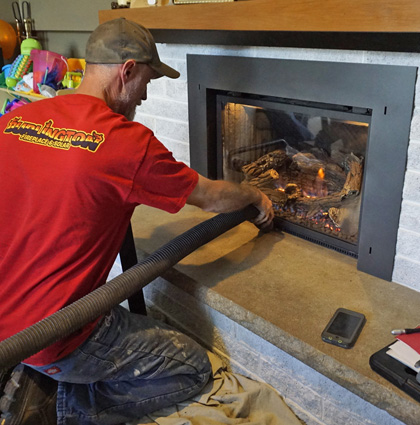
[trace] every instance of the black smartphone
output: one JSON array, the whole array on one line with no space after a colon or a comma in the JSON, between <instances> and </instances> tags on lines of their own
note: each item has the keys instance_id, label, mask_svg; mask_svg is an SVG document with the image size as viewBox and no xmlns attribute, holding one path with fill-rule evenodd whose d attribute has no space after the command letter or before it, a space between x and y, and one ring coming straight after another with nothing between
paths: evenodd
<instances>
[{"instance_id":1,"label":"black smartphone","mask_svg":"<svg viewBox=\"0 0 420 425\"><path fill-rule=\"evenodd\" d=\"M365 317L363 314L343 308L338 308L321 335L323 341L345 348L351 348L356 341L366 321Z\"/></svg>"}]
</instances>

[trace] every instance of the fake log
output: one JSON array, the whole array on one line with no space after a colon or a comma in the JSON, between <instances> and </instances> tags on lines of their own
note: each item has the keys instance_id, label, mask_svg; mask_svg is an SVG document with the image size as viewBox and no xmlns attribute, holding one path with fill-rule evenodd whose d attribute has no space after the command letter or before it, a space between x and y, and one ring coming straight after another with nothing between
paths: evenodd
<instances>
[{"instance_id":1,"label":"fake log","mask_svg":"<svg viewBox=\"0 0 420 425\"><path fill-rule=\"evenodd\" d=\"M256 161L249 163L241 168L247 182L260 177L271 169L279 173L279 186L284 186L290 182L296 183L305 192L313 194L317 189L313 187L318 177L319 170L322 170L324 183L323 184L329 193L332 193L341 191L346 180L346 172L335 163L322 161L316 158L313 154L307 153L298 153L290 157L287 154L284 150L279 149L264 155Z\"/></svg>"},{"instance_id":2,"label":"fake log","mask_svg":"<svg viewBox=\"0 0 420 425\"><path fill-rule=\"evenodd\" d=\"M341 194L342 198L353 196L358 196L360 192L361 187L363 170L362 167L362 159L360 159L352 153L346 157L345 162L345 168L347 172L346 180L342 189Z\"/></svg>"},{"instance_id":3,"label":"fake log","mask_svg":"<svg viewBox=\"0 0 420 425\"><path fill-rule=\"evenodd\" d=\"M360 204L360 194L363 170L363 160L352 153L342 157L342 163L338 164L328 157L316 155L310 152L299 152L292 155L284 149L277 149L242 167L245 178L244 183L250 184L258 188L272 200L276 215L290 222L307 227L314 230L330 234L352 243L357 242Z\"/></svg>"},{"instance_id":4,"label":"fake log","mask_svg":"<svg viewBox=\"0 0 420 425\"><path fill-rule=\"evenodd\" d=\"M246 180L242 183L251 185L256 187L264 193L275 203L281 206L285 205L288 199L288 195L281 191L277 190L276 184L279 179L279 174L273 168L264 172L257 177L249 180Z\"/></svg>"},{"instance_id":5,"label":"fake log","mask_svg":"<svg viewBox=\"0 0 420 425\"><path fill-rule=\"evenodd\" d=\"M278 180L279 179L279 175L277 171L273 169L269 169L261 174L256 178L250 179L247 183L258 187L261 186L267 185L267 183L273 183L273 182Z\"/></svg>"},{"instance_id":6,"label":"fake log","mask_svg":"<svg viewBox=\"0 0 420 425\"><path fill-rule=\"evenodd\" d=\"M342 201L341 193L337 193L323 197L314 197L312 198L308 197L304 197L300 198L295 202L294 206L295 210L304 211L307 218L314 218L321 211L325 212L334 207L339 208Z\"/></svg>"},{"instance_id":7,"label":"fake log","mask_svg":"<svg viewBox=\"0 0 420 425\"><path fill-rule=\"evenodd\" d=\"M355 208L348 205L354 199L354 204L358 203L357 197L360 193L363 169L363 160L352 153L345 157L343 169L337 164L319 160L312 153L298 153L289 158L285 151L280 149L265 155L242 168L246 178L245 182L258 188L270 198L277 207L278 215L283 216L284 212L288 210L288 215L297 213L309 219L315 218L324 215L328 216L337 227L341 227L344 217L348 217L348 210ZM347 204L344 207L343 201Z\"/></svg>"},{"instance_id":8,"label":"fake log","mask_svg":"<svg viewBox=\"0 0 420 425\"><path fill-rule=\"evenodd\" d=\"M246 180L250 180L259 176L265 172L271 169L278 171L286 165L291 162L290 158L287 155L283 150L275 150L261 157L256 161L242 167L242 170L245 175Z\"/></svg>"}]
</instances>

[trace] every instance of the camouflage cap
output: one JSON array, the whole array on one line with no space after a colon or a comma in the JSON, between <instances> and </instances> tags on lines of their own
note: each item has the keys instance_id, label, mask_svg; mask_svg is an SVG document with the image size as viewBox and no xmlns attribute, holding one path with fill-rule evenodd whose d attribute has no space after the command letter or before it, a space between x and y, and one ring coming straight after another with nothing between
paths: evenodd
<instances>
[{"instance_id":1,"label":"camouflage cap","mask_svg":"<svg viewBox=\"0 0 420 425\"><path fill-rule=\"evenodd\" d=\"M100 25L93 31L88 40L86 47L85 59L87 63L98 64L121 64L131 59L139 63L147 64L161 76L166 76L172 78L177 78L180 76L179 72L162 62L159 57L153 37L148 29L137 23L128 20L124 18L118 18L104 23Z\"/></svg>"}]
</instances>

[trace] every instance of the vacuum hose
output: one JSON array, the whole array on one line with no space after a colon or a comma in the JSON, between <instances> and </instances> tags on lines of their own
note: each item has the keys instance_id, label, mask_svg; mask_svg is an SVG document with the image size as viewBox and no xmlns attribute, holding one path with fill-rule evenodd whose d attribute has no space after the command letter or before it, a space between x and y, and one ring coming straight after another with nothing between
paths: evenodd
<instances>
[{"instance_id":1,"label":"vacuum hose","mask_svg":"<svg viewBox=\"0 0 420 425\"><path fill-rule=\"evenodd\" d=\"M244 209L236 212L220 214L196 226L172 240L143 260L120 275L78 300L33 325L10 337L0 343L0 369L8 369L20 362L75 331L109 311L113 307L119 304L161 275L168 269L198 248L243 222L255 218L258 214L258 210L251 205Z\"/></svg>"}]
</instances>

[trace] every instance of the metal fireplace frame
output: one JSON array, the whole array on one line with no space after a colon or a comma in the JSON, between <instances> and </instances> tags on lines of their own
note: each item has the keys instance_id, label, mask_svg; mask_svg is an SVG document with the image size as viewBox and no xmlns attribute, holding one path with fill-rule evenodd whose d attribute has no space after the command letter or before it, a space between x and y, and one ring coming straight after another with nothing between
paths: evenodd
<instances>
[{"instance_id":1,"label":"metal fireplace frame","mask_svg":"<svg viewBox=\"0 0 420 425\"><path fill-rule=\"evenodd\" d=\"M410 130L413 108L417 67L292 60L204 55L187 55L190 150L191 166L204 176L217 179L217 160L216 95L224 92L275 97L302 102L310 102L336 105L348 108L366 108L371 110L370 129L366 155L359 229L358 258L357 266L360 271L391 281L394 261Z\"/></svg>"}]
</instances>

